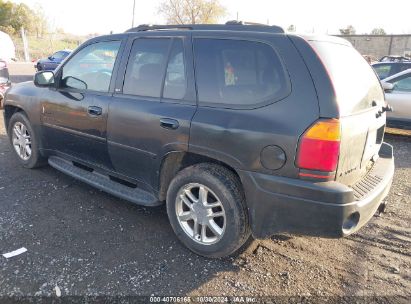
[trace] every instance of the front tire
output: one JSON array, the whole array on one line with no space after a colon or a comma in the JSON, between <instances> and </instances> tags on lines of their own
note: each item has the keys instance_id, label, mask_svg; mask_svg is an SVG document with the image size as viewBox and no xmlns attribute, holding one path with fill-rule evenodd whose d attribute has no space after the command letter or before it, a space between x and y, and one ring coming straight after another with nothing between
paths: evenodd
<instances>
[{"instance_id":1,"label":"front tire","mask_svg":"<svg viewBox=\"0 0 411 304\"><path fill-rule=\"evenodd\" d=\"M234 173L221 166L209 163L204 163L189 167L179 172L170 184L167 194L167 212L172 228L182 243L194 252L205 257L218 258L233 254L246 242L250 235L250 231L247 210L245 206L245 200L240 181Z\"/></svg>"},{"instance_id":2,"label":"front tire","mask_svg":"<svg viewBox=\"0 0 411 304\"><path fill-rule=\"evenodd\" d=\"M19 161L23 167L28 168L33 168L38 167L44 164L44 160L41 156L39 150L39 142L37 137L26 115L21 112L17 112L11 117L8 128L8 133L10 141L14 151L16 154Z\"/></svg>"}]
</instances>

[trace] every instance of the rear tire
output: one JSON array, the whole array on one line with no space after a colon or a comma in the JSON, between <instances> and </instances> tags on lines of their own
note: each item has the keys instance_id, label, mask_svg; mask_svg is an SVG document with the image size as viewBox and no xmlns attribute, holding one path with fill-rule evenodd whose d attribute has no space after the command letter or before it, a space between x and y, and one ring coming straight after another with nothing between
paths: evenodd
<instances>
[{"instance_id":1,"label":"rear tire","mask_svg":"<svg viewBox=\"0 0 411 304\"><path fill-rule=\"evenodd\" d=\"M245 198L240 181L234 173L224 167L210 163L204 163L189 167L179 172L170 184L167 194L167 212L172 228L182 243L192 251L205 257L216 258L224 257L233 254L246 242L250 235L250 230L247 209L245 203Z\"/></svg>"},{"instance_id":2,"label":"rear tire","mask_svg":"<svg viewBox=\"0 0 411 304\"><path fill-rule=\"evenodd\" d=\"M8 133L11 144L16 155L19 161L23 167L28 168L34 168L39 167L45 163L45 161L42 157L39 150L39 142L37 136L34 131L29 120L23 112L16 112L11 118L8 127Z\"/></svg>"}]
</instances>

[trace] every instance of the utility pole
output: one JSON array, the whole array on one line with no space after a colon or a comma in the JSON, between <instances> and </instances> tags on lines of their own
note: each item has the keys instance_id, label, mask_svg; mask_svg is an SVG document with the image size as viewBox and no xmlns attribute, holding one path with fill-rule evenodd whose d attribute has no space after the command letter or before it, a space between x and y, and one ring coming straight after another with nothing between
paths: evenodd
<instances>
[{"instance_id":1,"label":"utility pole","mask_svg":"<svg viewBox=\"0 0 411 304\"><path fill-rule=\"evenodd\" d=\"M22 26L21 31L21 35L23 43L24 57L26 58L24 58L26 62L29 62L30 60L29 52L28 48L28 44L27 39L24 28Z\"/></svg>"},{"instance_id":2,"label":"utility pole","mask_svg":"<svg viewBox=\"0 0 411 304\"><path fill-rule=\"evenodd\" d=\"M137 1L133 0L133 4L132 19L132 29L134 27L135 13L135 6L136 2Z\"/></svg>"}]
</instances>

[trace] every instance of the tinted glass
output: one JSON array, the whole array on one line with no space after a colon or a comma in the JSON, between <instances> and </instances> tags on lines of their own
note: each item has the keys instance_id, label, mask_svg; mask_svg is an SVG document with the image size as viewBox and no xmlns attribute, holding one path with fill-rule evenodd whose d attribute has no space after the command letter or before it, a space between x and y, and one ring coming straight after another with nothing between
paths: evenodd
<instances>
[{"instance_id":1,"label":"tinted glass","mask_svg":"<svg viewBox=\"0 0 411 304\"><path fill-rule=\"evenodd\" d=\"M411 63L403 63L405 64L400 64L399 66L399 70L396 72L398 73L405 70L410 69L411 69Z\"/></svg>"},{"instance_id":2,"label":"tinted glass","mask_svg":"<svg viewBox=\"0 0 411 304\"><path fill-rule=\"evenodd\" d=\"M384 97L379 80L371 67L363 57L351 46L343 44L321 41L310 41L310 43L315 49L326 69L333 85L341 115L348 115L372 107L372 101L379 103L383 103Z\"/></svg>"},{"instance_id":3,"label":"tinted glass","mask_svg":"<svg viewBox=\"0 0 411 304\"><path fill-rule=\"evenodd\" d=\"M196 39L194 48L195 54L196 71L199 100L202 102L223 104L226 105L250 105L260 103L280 96L284 96L288 91L288 84L285 72L279 59L274 51L270 46L263 43L249 41L214 39Z\"/></svg>"},{"instance_id":4,"label":"tinted glass","mask_svg":"<svg viewBox=\"0 0 411 304\"><path fill-rule=\"evenodd\" d=\"M103 92L108 92L114 65L118 52L121 43L118 41L111 41L109 42L101 42L92 44L82 49L67 62L63 68L61 84L61 87L84 89Z\"/></svg>"},{"instance_id":5,"label":"tinted glass","mask_svg":"<svg viewBox=\"0 0 411 304\"><path fill-rule=\"evenodd\" d=\"M57 52L53 54L52 57L54 59L60 59L64 58L66 53L62 52Z\"/></svg>"},{"instance_id":6,"label":"tinted glass","mask_svg":"<svg viewBox=\"0 0 411 304\"><path fill-rule=\"evenodd\" d=\"M165 71L165 66L171 39L137 39L133 44L128 63L123 88L123 93L127 94L151 97L160 97L161 93L161 88Z\"/></svg>"},{"instance_id":7,"label":"tinted glass","mask_svg":"<svg viewBox=\"0 0 411 304\"><path fill-rule=\"evenodd\" d=\"M381 64L379 65L374 65L373 67L377 74L380 79L383 79L391 75L390 73L391 69L392 66L388 64Z\"/></svg>"},{"instance_id":8,"label":"tinted glass","mask_svg":"<svg viewBox=\"0 0 411 304\"><path fill-rule=\"evenodd\" d=\"M176 39L173 44L172 50L170 54L164 86L163 97L167 98L176 99L181 99L185 96L187 83L185 73L185 68L183 47L183 43L181 39Z\"/></svg>"},{"instance_id":9,"label":"tinted glass","mask_svg":"<svg viewBox=\"0 0 411 304\"><path fill-rule=\"evenodd\" d=\"M411 92L411 74L403 76L396 78L390 81L388 81L394 85L393 91L400 92Z\"/></svg>"}]
</instances>

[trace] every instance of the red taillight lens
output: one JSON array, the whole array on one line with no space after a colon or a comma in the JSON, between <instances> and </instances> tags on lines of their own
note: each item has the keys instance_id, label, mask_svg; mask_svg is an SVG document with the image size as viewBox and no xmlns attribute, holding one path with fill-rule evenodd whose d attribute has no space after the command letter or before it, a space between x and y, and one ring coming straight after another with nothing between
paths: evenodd
<instances>
[{"instance_id":1,"label":"red taillight lens","mask_svg":"<svg viewBox=\"0 0 411 304\"><path fill-rule=\"evenodd\" d=\"M320 120L313 124L302 136L299 143L296 163L297 167L304 169L320 171L332 172L336 170L338 162L340 146L340 122L334 118L329 120Z\"/></svg>"}]
</instances>

